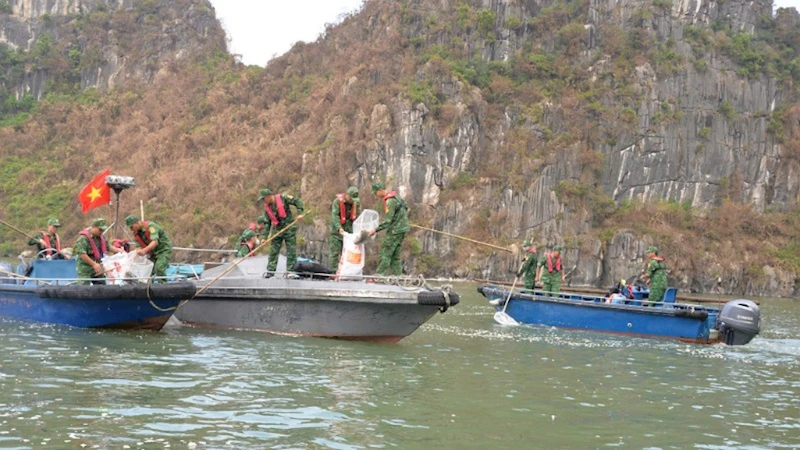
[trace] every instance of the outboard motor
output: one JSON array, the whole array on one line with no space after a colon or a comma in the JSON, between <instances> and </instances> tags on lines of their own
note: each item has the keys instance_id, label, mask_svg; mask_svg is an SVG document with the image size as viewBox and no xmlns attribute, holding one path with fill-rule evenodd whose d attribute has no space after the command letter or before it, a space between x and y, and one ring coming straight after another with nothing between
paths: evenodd
<instances>
[{"instance_id":1,"label":"outboard motor","mask_svg":"<svg viewBox=\"0 0 800 450\"><path fill-rule=\"evenodd\" d=\"M718 318L718 328L721 334L723 342L729 345L744 345L750 342L760 331L760 308L755 302L743 299L727 302L723 307Z\"/></svg>"}]
</instances>

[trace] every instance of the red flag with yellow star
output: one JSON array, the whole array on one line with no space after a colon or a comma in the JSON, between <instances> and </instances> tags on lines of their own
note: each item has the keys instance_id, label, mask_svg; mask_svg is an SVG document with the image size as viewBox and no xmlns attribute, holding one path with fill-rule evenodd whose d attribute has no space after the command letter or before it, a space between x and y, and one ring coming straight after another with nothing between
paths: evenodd
<instances>
[{"instance_id":1,"label":"red flag with yellow star","mask_svg":"<svg viewBox=\"0 0 800 450\"><path fill-rule=\"evenodd\" d=\"M106 183L106 178L109 174L111 170L107 170L98 175L88 184L83 188L78 197L79 200L82 206L82 211L85 215L91 209L110 203L110 189Z\"/></svg>"}]
</instances>

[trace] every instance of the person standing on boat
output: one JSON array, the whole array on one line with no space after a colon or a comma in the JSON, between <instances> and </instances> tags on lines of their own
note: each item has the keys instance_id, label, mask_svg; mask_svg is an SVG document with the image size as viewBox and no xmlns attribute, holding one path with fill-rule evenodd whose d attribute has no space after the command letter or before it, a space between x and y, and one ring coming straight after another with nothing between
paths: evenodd
<instances>
[{"instance_id":1,"label":"person standing on boat","mask_svg":"<svg viewBox=\"0 0 800 450\"><path fill-rule=\"evenodd\" d=\"M654 246L650 246L646 251L649 262L645 272L642 278L648 283L650 291L648 298L650 302L661 302L667 289L667 278L665 260L663 257L658 256L659 250Z\"/></svg>"},{"instance_id":2,"label":"person standing on boat","mask_svg":"<svg viewBox=\"0 0 800 450\"><path fill-rule=\"evenodd\" d=\"M268 188L260 190L258 201L263 200L266 218L264 232L266 238L283 230L295 221L290 206L294 206L298 214L297 221L303 219L304 205L300 199L286 194L275 194ZM271 241L268 265L264 277L269 278L273 276L277 268L281 246L285 243L287 263L287 272L292 271L297 259L296 250L296 235L297 225L295 224L278 235Z\"/></svg>"},{"instance_id":3,"label":"person standing on boat","mask_svg":"<svg viewBox=\"0 0 800 450\"><path fill-rule=\"evenodd\" d=\"M108 228L105 219L101 218L96 218L91 223L90 227L81 231L75 244L72 252L77 256L77 263L76 268L78 278L83 279L76 282L76 284L86 285L91 284L104 284L105 273L101 263L102 258L110 253L118 253L123 250L113 246L109 246L106 240L103 236L103 232ZM95 277L98 280L88 280Z\"/></svg>"},{"instance_id":4,"label":"person standing on boat","mask_svg":"<svg viewBox=\"0 0 800 450\"><path fill-rule=\"evenodd\" d=\"M154 264L153 272L153 276L160 280L165 281L166 271L169 265L173 248L171 240L163 229L156 222L140 220L136 215L128 215L125 220L126 225L133 231L133 236L140 246L136 251L140 255L147 255Z\"/></svg>"},{"instance_id":5,"label":"person standing on boat","mask_svg":"<svg viewBox=\"0 0 800 450\"><path fill-rule=\"evenodd\" d=\"M257 234L251 229L249 228L244 230L239 240L239 245L237 249L236 257L241 258L249 256L252 251L257 247Z\"/></svg>"},{"instance_id":6,"label":"person standing on boat","mask_svg":"<svg viewBox=\"0 0 800 450\"><path fill-rule=\"evenodd\" d=\"M47 221L47 230L36 232L28 242L28 245L37 245L37 258L42 259L70 259L69 255L65 255L60 251L62 250L59 236L57 230L61 225L58 219L52 218Z\"/></svg>"},{"instance_id":7,"label":"person standing on boat","mask_svg":"<svg viewBox=\"0 0 800 450\"><path fill-rule=\"evenodd\" d=\"M542 281L542 291L556 293L560 291L560 285L565 279L565 275L563 271L563 266L561 256L562 247L557 245L549 252L545 253L544 257L539 260L536 281Z\"/></svg>"},{"instance_id":8,"label":"person standing on boat","mask_svg":"<svg viewBox=\"0 0 800 450\"><path fill-rule=\"evenodd\" d=\"M332 271L337 271L343 245L343 233L353 233L353 223L361 212L359 193L356 187L352 186L347 189L346 193L337 194L332 203L331 214L329 246L329 266Z\"/></svg>"},{"instance_id":9,"label":"person standing on boat","mask_svg":"<svg viewBox=\"0 0 800 450\"><path fill-rule=\"evenodd\" d=\"M383 201L385 217L378 227L370 232L371 237L381 230L387 230L387 234L380 248L379 263L376 273L380 275L402 275L401 247L405 235L410 229L408 221L408 206L404 200L399 197L395 191L387 191L385 184L381 182L377 182L372 185L372 193Z\"/></svg>"},{"instance_id":10,"label":"person standing on boat","mask_svg":"<svg viewBox=\"0 0 800 450\"><path fill-rule=\"evenodd\" d=\"M522 245L523 251L525 252L526 258L518 273L516 274L517 278L525 276L525 288L529 290L535 289L537 266L538 268L538 256L537 249L530 240L525 240Z\"/></svg>"}]
</instances>

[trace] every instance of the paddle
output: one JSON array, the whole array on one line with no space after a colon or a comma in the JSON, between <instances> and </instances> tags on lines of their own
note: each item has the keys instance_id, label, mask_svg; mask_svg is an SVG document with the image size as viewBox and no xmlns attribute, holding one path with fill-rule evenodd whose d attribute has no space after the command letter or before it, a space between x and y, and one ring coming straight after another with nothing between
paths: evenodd
<instances>
[{"instance_id":1,"label":"paddle","mask_svg":"<svg viewBox=\"0 0 800 450\"><path fill-rule=\"evenodd\" d=\"M43 283L44 284L51 284L48 282L43 280L39 280L35 279L22 275L7 271L0 269L0 273L20 278L26 280L31 280Z\"/></svg>"},{"instance_id":2,"label":"paddle","mask_svg":"<svg viewBox=\"0 0 800 450\"><path fill-rule=\"evenodd\" d=\"M516 320L509 316L506 312L507 308L516 285L520 278L518 274L522 269L525 263L524 259L519 268L515 274L515 278L505 302L502 311L495 312L494 318L495 322L501 325L508 326L515 326L520 324Z\"/></svg>"},{"instance_id":3,"label":"paddle","mask_svg":"<svg viewBox=\"0 0 800 450\"><path fill-rule=\"evenodd\" d=\"M32 236L16 227L2 220L0 220L0 224L2 224L19 233L30 239L34 239Z\"/></svg>"}]
</instances>

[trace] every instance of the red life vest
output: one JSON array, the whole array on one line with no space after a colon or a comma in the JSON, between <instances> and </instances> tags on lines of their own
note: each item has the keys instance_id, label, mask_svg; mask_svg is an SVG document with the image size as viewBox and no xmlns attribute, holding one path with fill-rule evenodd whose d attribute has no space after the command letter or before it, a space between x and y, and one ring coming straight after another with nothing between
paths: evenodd
<instances>
[{"instance_id":1,"label":"red life vest","mask_svg":"<svg viewBox=\"0 0 800 450\"><path fill-rule=\"evenodd\" d=\"M278 226L279 222L278 218L283 219L287 217L286 211L284 205L281 194L274 194L275 201L275 205L278 212L278 217L275 216L268 204L265 203L265 210L273 226Z\"/></svg>"},{"instance_id":2,"label":"red life vest","mask_svg":"<svg viewBox=\"0 0 800 450\"><path fill-rule=\"evenodd\" d=\"M384 212L388 214L388 208L387 203L390 198L394 198L398 195L396 191L391 191L387 193L383 199L384 205Z\"/></svg>"},{"instance_id":3,"label":"red life vest","mask_svg":"<svg viewBox=\"0 0 800 450\"><path fill-rule=\"evenodd\" d=\"M78 234L85 236L89 242L92 250L93 258L96 261L100 261L104 255L104 254L108 253L108 248L107 243L105 239L101 234L100 238L101 244L100 248L98 248L91 234L88 229L84 229Z\"/></svg>"},{"instance_id":4,"label":"red life vest","mask_svg":"<svg viewBox=\"0 0 800 450\"><path fill-rule=\"evenodd\" d=\"M656 261L661 262L665 261L665 258L659 256L655 256L652 258L651 259Z\"/></svg>"},{"instance_id":5,"label":"red life vest","mask_svg":"<svg viewBox=\"0 0 800 450\"><path fill-rule=\"evenodd\" d=\"M336 196L339 201L339 220L341 225L343 225L347 222L346 207L345 198L345 194L337 194ZM350 221L355 221L357 217L357 207L354 201L351 206L350 217Z\"/></svg>"},{"instance_id":6,"label":"red life vest","mask_svg":"<svg viewBox=\"0 0 800 450\"><path fill-rule=\"evenodd\" d=\"M152 240L150 236L149 227L149 221L143 221L142 228L139 232L134 233L134 237L139 244L140 248L144 249ZM144 233L144 237L141 236L142 231Z\"/></svg>"},{"instance_id":7,"label":"red life vest","mask_svg":"<svg viewBox=\"0 0 800 450\"><path fill-rule=\"evenodd\" d=\"M50 238L47 232L41 231L45 245L47 249L53 248L51 244ZM57 233L55 235L55 249L60 252L61 250L60 239ZM53 252L51 250L47 250L46 255L51 256Z\"/></svg>"},{"instance_id":8,"label":"red life vest","mask_svg":"<svg viewBox=\"0 0 800 450\"><path fill-rule=\"evenodd\" d=\"M548 272L551 273L554 271L553 263L552 258L552 254L553 253L549 252L547 254L547 258ZM562 267L561 263L561 259L560 255L559 255L556 261L555 271L561 271Z\"/></svg>"}]
</instances>

